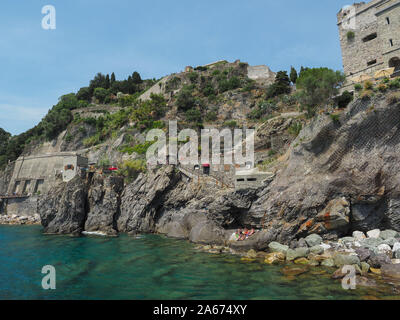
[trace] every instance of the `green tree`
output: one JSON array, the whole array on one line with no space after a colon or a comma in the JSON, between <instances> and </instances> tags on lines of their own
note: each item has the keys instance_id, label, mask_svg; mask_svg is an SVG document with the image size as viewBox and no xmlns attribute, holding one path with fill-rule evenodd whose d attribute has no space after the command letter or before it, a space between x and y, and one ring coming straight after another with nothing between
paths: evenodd
<instances>
[{"instance_id":1,"label":"green tree","mask_svg":"<svg viewBox=\"0 0 400 320\"><path fill-rule=\"evenodd\" d=\"M134 84L138 84L142 83L142 81L141 77L139 73L135 71L134 73L133 71L132 77L132 81Z\"/></svg>"},{"instance_id":2,"label":"green tree","mask_svg":"<svg viewBox=\"0 0 400 320\"><path fill-rule=\"evenodd\" d=\"M88 101L88 103L91 99L91 95L89 87L84 87L80 88L76 95L77 99L80 100Z\"/></svg>"},{"instance_id":3,"label":"green tree","mask_svg":"<svg viewBox=\"0 0 400 320\"><path fill-rule=\"evenodd\" d=\"M114 71L111 75L110 81L110 85L113 85L114 84L116 80L116 79Z\"/></svg>"},{"instance_id":4,"label":"green tree","mask_svg":"<svg viewBox=\"0 0 400 320\"><path fill-rule=\"evenodd\" d=\"M109 91L103 88L96 88L94 91L94 97L99 100L100 103L103 103L108 95L109 95Z\"/></svg>"},{"instance_id":5,"label":"green tree","mask_svg":"<svg viewBox=\"0 0 400 320\"><path fill-rule=\"evenodd\" d=\"M276 75L275 82L267 88L267 98L271 98L282 94L287 94L291 92L290 81L289 76L288 76L286 71L279 71Z\"/></svg>"},{"instance_id":6,"label":"green tree","mask_svg":"<svg viewBox=\"0 0 400 320\"><path fill-rule=\"evenodd\" d=\"M290 80L293 84L297 84L296 83L298 76L296 69L292 66L291 68L290 75Z\"/></svg>"},{"instance_id":7,"label":"green tree","mask_svg":"<svg viewBox=\"0 0 400 320\"><path fill-rule=\"evenodd\" d=\"M193 108L195 105L195 99L193 96L193 87L189 86L184 86L179 93L177 97L176 103L180 111L186 111Z\"/></svg>"},{"instance_id":8,"label":"green tree","mask_svg":"<svg viewBox=\"0 0 400 320\"><path fill-rule=\"evenodd\" d=\"M309 116L312 116L319 107L329 102L338 92L338 88L343 84L345 77L343 73L339 71L334 71L327 68L313 68L309 69L305 69L297 80L297 89L301 90L300 98L303 105L307 110Z\"/></svg>"}]
</instances>

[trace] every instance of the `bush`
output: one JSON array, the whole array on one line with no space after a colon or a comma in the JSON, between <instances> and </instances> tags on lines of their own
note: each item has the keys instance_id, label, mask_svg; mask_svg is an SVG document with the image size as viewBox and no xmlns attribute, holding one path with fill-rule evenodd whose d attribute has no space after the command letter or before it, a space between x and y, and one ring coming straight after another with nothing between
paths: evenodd
<instances>
[{"instance_id":1,"label":"bush","mask_svg":"<svg viewBox=\"0 0 400 320\"><path fill-rule=\"evenodd\" d=\"M89 87L82 87L84 88L79 88L81 89L77 92L76 96L78 100L82 100L90 102L91 98L91 94L90 89Z\"/></svg>"},{"instance_id":2,"label":"bush","mask_svg":"<svg viewBox=\"0 0 400 320\"><path fill-rule=\"evenodd\" d=\"M211 122L216 121L217 119L217 113L215 111L211 111L207 113L205 117L206 121Z\"/></svg>"},{"instance_id":3,"label":"bush","mask_svg":"<svg viewBox=\"0 0 400 320\"><path fill-rule=\"evenodd\" d=\"M296 136L298 136L298 135L302 129L302 123L300 122L294 122L288 129L289 134Z\"/></svg>"},{"instance_id":4,"label":"bush","mask_svg":"<svg viewBox=\"0 0 400 320\"><path fill-rule=\"evenodd\" d=\"M346 90L338 97L335 100L339 108L343 109L347 107L349 103L353 100L353 94L349 92Z\"/></svg>"},{"instance_id":5,"label":"bush","mask_svg":"<svg viewBox=\"0 0 400 320\"><path fill-rule=\"evenodd\" d=\"M373 89L373 83L370 81L365 81L364 84L364 90L369 90Z\"/></svg>"},{"instance_id":6,"label":"bush","mask_svg":"<svg viewBox=\"0 0 400 320\"><path fill-rule=\"evenodd\" d=\"M387 89L387 85L383 83L379 83L377 89L381 92L385 92Z\"/></svg>"},{"instance_id":7,"label":"bush","mask_svg":"<svg viewBox=\"0 0 400 320\"><path fill-rule=\"evenodd\" d=\"M355 33L352 31L348 31L346 35L348 40L353 40L355 37Z\"/></svg>"},{"instance_id":8,"label":"bush","mask_svg":"<svg viewBox=\"0 0 400 320\"><path fill-rule=\"evenodd\" d=\"M389 82L388 85L390 89L399 89L400 87L400 78L396 78L396 79Z\"/></svg>"},{"instance_id":9,"label":"bush","mask_svg":"<svg viewBox=\"0 0 400 320\"><path fill-rule=\"evenodd\" d=\"M388 104L395 104L399 102L400 102L400 93L398 92L394 93L393 93L388 96L386 100Z\"/></svg>"},{"instance_id":10,"label":"bush","mask_svg":"<svg viewBox=\"0 0 400 320\"><path fill-rule=\"evenodd\" d=\"M199 74L195 72L191 72L188 76L190 80L192 83L196 82L199 76Z\"/></svg>"},{"instance_id":11,"label":"bush","mask_svg":"<svg viewBox=\"0 0 400 320\"><path fill-rule=\"evenodd\" d=\"M195 105L195 99L193 96L193 87L191 86L184 86L179 93L177 97L176 103L178 107L178 110L182 111L186 111L193 108Z\"/></svg>"},{"instance_id":12,"label":"bush","mask_svg":"<svg viewBox=\"0 0 400 320\"><path fill-rule=\"evenodd\" d=\"M119 174L120 174L127 179L126 180L128 183L132 181L142 172L146 172L147 168L145 160L141 159L137 159L135 160L127 160L123 162L119 169Z\"/></svg>"},{"instance_id":13,"label":"bush","mask_svg":"<svg viewBox=\"0 0 400 320\"><path fill-rule=\"evenodd\" d=\"M94 91L94 97L99 100L100 103L103 103L108 95L109 95L109 91L107 89L101 88L96 88Z\"/></svg>"},{"instance_id":14,"label":"bush","mask_svg":"<svg viewBox=\"0 0 400 320\"><path fill-rule=\"evenodd\" d=\"M202 115L200 111L201 110L195 109L190 109L185 112L185 115L186 121L196 123L202 123Z\"/></svg>"},{"instance_id":15,"label":"bush","mask_svg":"<svg viewBox=\"0 0 400 320\"><path fill-rule=\"evenodd\" d=\"M223 126L226 127L231 128L229 129L234 129L238 127L238 125L236 121L235 120L232 120L224 122Z\"/></svg>"},{"instance_id":16,"label":"bush","mask_svg":"<svg viewBox=\"0 0 400 320\"><path fill-rule=\"evenodd\" d=\"M355 92L356 91L358 92L361 91L363 87L362 86L362 85L358 83L354 85Z\"/></svg>"}]
</instances>

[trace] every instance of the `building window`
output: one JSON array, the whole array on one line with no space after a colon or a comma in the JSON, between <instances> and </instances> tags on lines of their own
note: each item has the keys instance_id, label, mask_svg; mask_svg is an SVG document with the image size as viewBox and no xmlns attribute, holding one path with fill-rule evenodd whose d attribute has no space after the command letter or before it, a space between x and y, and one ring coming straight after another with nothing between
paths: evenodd
<instances>
[{"instance_id":1,"label":"building window","mask_svg":"<svg viewBox=\"0 0 400 320\"><path fill-rule=\"evenodd\" d=\"M250 182L254 182L258 180L255 178L248 178L247 181Z\"/></svg>"},{"instance_id":2,"label":"building window","mask_svg":"<svg viewBox=\"0 0 400 320\"><path fill-rule=\"evenodd\" d=\"M375 59L373 60L368 62L367 65L367 66L371 66L377 63L377 60Z\"/></svg>"},{"instance_id":3,"label":"building window","mask_svg":"<svg viewBox=\"0 0 400 320\"><path fill-rule=\"evenodd\" d=\"M372 33L374 34L371 34L363 38L363 42L367 42L372 40L376 38L377 38L377 33Z\"/></svg>"},{"instance_id":4,"label":"building window","mask_svg":"<svg viewBox=\"0 0 400 320\"><path fill-rule=\"evenodd\" d=\"M393 47L394 43L393 45L393 39L390 39L389 42L390 42L390 46Z\"/></svg>"},{"instance_id":5,"label":"building window","mask_svg":"<svg viewBox=\"0 0 400 320\"><path fill-rule=\"evenodd\" d=\"M388 17L386 17L387 24L390 24L390 18Z\"/></svg>"},{"instance_id":6,"label":"building window","mask_svg":"<svg viewBox=\"0 0 400 320\"><path fill-rule=\"evenodd\" d=\"M244 182L246 180L244 179L237 179L237 182Z\"/></svg>"}]
</instances>

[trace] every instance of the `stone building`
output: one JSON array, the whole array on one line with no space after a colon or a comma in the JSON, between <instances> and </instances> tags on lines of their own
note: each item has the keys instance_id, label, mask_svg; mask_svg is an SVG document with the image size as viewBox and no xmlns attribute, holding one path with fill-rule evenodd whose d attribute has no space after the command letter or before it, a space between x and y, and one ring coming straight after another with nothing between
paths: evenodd
<instances>
[{"instance_id":1,"label":"stone building","mask_svg":"<svg viewBox=\"0 0 400 320\"><path fill-rule=\"evenodd\" d=\"M75 153L69 152L60 152L58 153L30 156L26 157L22 156L16 160L12 177L8 189L8 194L11 195L17 194L24 195L42 193L47 192L58 178L66 182L70 181L77 173L79 169L87 167L87 158L82 157Z\"/></svg>"},{"instance_id":2,"label":"stone building","mask_svg":"<svg viewBox=\"0 0 400 320\"><path fill-rule=\"evenodd\" d=\"M385 69L394 68L394 74L400 74L400 0L374 0L367 3L364 2L358 3L341 10L337 16L343 62L344 73L351 84L359 75L367 75L374 79L375 72Z\"/></svg>"}]
</instances>

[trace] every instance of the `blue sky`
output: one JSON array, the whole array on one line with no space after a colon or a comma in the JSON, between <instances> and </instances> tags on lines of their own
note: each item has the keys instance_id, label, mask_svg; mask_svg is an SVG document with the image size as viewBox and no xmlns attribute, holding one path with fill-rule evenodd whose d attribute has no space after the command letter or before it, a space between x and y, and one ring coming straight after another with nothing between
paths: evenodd
<instances>
[{"instance_id":1,"label":"blue sky","mask_svg":"<svg viewBox=\"0 0 400 320\"><path fill-rule=\"evenodd\" d=\"M273 71L288 70L292 64L298 69L301 65L312 67L326 66L335 69L342 69L341 55L336 24L336 14L344 5L352 3L345 0L245 0L112 0L2 0L0 6L0 126L13 134L18 134L34 126L57 101L59 96L76 91L81 87L86 86L97 72L108 73L115 72L117 79L125 78L135 70L145 78L159 78L164 75L183 70L186 65L196 66L222 59L232 61L239 59L252 65L267 64ZM41 12L43 5L52 5L56 8L57 30L45 30L40 26L43 16Z\"/></svg>"}]
</instances>

